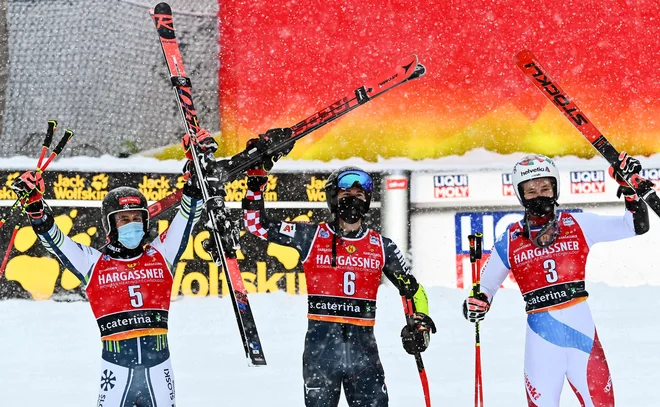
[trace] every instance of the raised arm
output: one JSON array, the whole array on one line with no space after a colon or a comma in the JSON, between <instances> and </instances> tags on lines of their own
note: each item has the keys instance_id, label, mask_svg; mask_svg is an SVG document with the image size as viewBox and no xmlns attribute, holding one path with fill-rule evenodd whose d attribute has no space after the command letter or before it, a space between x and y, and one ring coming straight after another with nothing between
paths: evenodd
<instances>
[{"instance_id":1,"label":"raised arm","mask_svg":"<svg viewBox=\"0 0 660 407\"><path fill-rule=\"evenodd\" d=\"M264 240L289 247L295 248L299 253L302 259L306 258L311 248L319 225L299 222L287 222L270 219L266 217L262 192L262 187L267 181L267 176L256 177L250 176L248 182L248 192L242 202L244 224L247 231L252 234Z\"/></svg>"},{"instance_id":2,"label":"raised arm","mask_svg":"<svg viewBox=\"0 0 660 407\"><path fill-rule=\"evenodd\" d=\"M151 245L162 253L169 264L172 272L186 248L193 229L195 225L200 219L203 208L203 203L201 196L195 197L191 197L185 192L192 193L184 187L184 194L182 197L180 208L167 229L158 236L151 244Z\"/></svg>"},{"instance_id":3,"label":"raised arm","mask_svg":"<svg viewBox=\"0 0 660 407\"><path fill-rule=\"evenodd\" d=\"M21 199L21 203L35 232L47 251L57 257L63 265L69 269L82 283L86 284L94 265L101 255L99 251L90 247L77 243L63 233L55 223L52 211L43 200L44 183L40 173L32 171L28 171L23 174L12 183L12 188Z\"/></svg>"}]
</instances>

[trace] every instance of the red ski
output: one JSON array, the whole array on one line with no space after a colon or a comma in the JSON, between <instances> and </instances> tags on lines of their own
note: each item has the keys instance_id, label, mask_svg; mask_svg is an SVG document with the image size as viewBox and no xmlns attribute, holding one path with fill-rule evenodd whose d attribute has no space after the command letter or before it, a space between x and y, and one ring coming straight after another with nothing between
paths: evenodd
<instances>
[{"instance_id":1,"label":"red ski","mask_svg":"<svg viewBox=\"0 0 660 407\"><path fill-rule=\"evenodd\" d=\"M605 137L587 117L569 96L541 65L531 51L522 50L515 57L516 64L541 93L556 106L573 125L612 166L616 168L619 153ZM653 188L653 183L643 180L639 183L633 181L634 176L626 178L619 174L627 182L658 216L660 216L660 199Z\"/></svg>"},{"instance_id":2,"label":"red ski","mask_svg":"<svg viewBox=\"0 0 660 407\"><path fill-rule=\"evenodd\" d=\"M291 138L280 143L273 145L266 151L246 151L233 156L229 161L227 171L230 182L239 176L243 176L245 171L255 165L266 155L275 155L292 143L360 106L394 88L402 84L423 76L426 72L425 67L419 63L416 55L411 55L399 63L393 70L382 75L377 79L356 89L337 101L313 114L300 122L292 126L293 134ZM153 217L178 204L181 198L181 191L176 191L149 207L150 215ZM188 128L197 129L198 127L190 93L190 86L183 86L181 92L189 113L184 115ZM177 57L171 61L176 62L182 71L181 58ZM190 84L184 77L180 83ZM168 21L171 26L171 15L163 24Z\"/></svg>"},{"instance_id":3,"label":"red ski","mask_svg":"<svg viewBox=\"0 0 660 407\"><path fill-rule=\"evenodd\" d=\"M201 180L200 185L209 218L213 226L211 232L212 242L217 250L209 250L215 263L223 268L225 275L245 353L251 366L262 366L267 364L244 284L236 258L237 238L235 228L227 227L226 218L226 208L221 206L223 202L210 199L207 182ZM174 28L172 13L170 6L165 3L159 3L150 13L158 32L163 53L170 74L171 84L175 93L181 115L188 134L196 135L199 130L197 115L193 102L190 81L186 76ZM199 156L193 149L192 154L196 173L203 179ZM149 207L149 215L156 215L165 209L163 203L159 205ZM165 198L166 203L173 203L179 191Z\"/></svg>"}]
</instances>

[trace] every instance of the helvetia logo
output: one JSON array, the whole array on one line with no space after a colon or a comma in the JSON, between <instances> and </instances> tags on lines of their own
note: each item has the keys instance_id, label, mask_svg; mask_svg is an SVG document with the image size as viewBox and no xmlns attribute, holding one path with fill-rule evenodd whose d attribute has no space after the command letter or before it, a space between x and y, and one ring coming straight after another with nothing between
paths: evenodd
<instances>
[{"instance_id":1,"label":"helvetia logo","mask_svg":"<svg viewBox=\"0 0 660 407\"><path fill-rule=\"evenodd\" d=\"M605 174L604 170L597 170L593 171L570 171L570 188L572 194L588 194L605 193Z\"/></svg>"},{"instance_id":2,"label":"helvetia logo","mask_svg":"<svg viewBox=\"0 0 660 407\"><path fill-rule=\"evenodd\" d=\"M541 167L533 168L521 171L520 172L520 176L524 176L537 173L550 173L550 169L547 165L545 168Z\"/></svg>"},{"instance_id":3,"label":"helvetia logo","mask_svg":"<svg viewBox=\"0 0 660 407\"><path fill-rule=\"evenodd\" d=\"M103 391L107 391L115 387L115 384L116 378L111 370L105 369L103 372L101 379L101 385L100 385Z\"/></svg>"},{"instance_id":4,"label":"helvetia logo","mask_svg":"<svg viewBox=\"0 0 660 407\"><path fill-rule=\"evenodd\" d=\"M502 175L501 173L502 185L502 195L505 196L515 196L515 193L514 188L512 184L512 174L510 173L503 173Z\"/></svg>"},{"instance_id":5,"label":"helvetia logo","mask_svg":"<svg viewBox=\"0 0 660 407\"><path fill-rule=\"evenodd\" d=\"M446 198L464 198L469 197L469 184L468 175L462 174L458 175L440 175L434 176L434 197L439 199Z\"/></svg>"}]
</instances>

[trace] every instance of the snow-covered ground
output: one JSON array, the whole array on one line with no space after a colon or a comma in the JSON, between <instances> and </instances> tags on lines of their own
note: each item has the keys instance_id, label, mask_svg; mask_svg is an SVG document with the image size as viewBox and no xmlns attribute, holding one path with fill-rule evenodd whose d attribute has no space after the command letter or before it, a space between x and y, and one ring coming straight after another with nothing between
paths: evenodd
<instances>
[{"instance_id":1,"label":"snow-covered ground","mask_svg":"<svg viewBox=\"0 0 660 407\"><path fill-rule=\"evenodd\" d=\"M269 366L261 368L247 367L229 300L213 298L186 298L172 304L170 337L179 406L302 406L301 356L306 325L306 297L275 293L250 296ZM100 343L95 322L87 303L65 303L10 300L0 302L0 407L31 406L70 407L95 405L97 395L100 361ZM591 296L589 301L612 372L617 405L639 407L659 405L652 392L659 378L660 355L657 337L660 330L654 310L658 289L646 286L623 288L591 283L587 285ZM439 329L424 357L434 406L468 406L473 405L474 327L462 318L460 308L466 291L434 287L428 289L431 313ZM485 401L489 407L526 406L522 376L525 315L523 302L517 290L502 289L482 328L482 349ZM392 406L423 406L424 402L414 359L403 351L398 336L404 321L399 297L393 287L383 286L380 293L376 332ZM580 406L567 384L562 399L562 407Z\"/></svg>"}]
</instances>

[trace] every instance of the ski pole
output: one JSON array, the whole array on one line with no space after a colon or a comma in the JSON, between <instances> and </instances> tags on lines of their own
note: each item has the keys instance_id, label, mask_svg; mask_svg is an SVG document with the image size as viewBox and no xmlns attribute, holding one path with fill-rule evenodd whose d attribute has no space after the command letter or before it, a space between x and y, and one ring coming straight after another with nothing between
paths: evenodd
<instances>
[{"instance_id":1,"label":"ski pole","mask_svg":"<svg viewBox=\"0 0 660 407\"><path fill-rule=\"evenodd\" d=\"M425 400L426 407L431 407L430 392L429 387L428 380L422 358L420 353L413 354L414 355L422 386L423 391ZM402 296L402 300L407 323L410 330L414 329L414 315L413 311L412 300L405 298L407 297Z\"/></svg>"},{"instance_id":2,"label":"ski pole","mask_svg":"<svg viewBox=\"0 0 660 407\"><path fill-rule=\"evenodd\" d=\"M468 236L469 244L470 260L472 268L472 279L473 285L472 294L477 295L480 291L480 261L482 257L482 242L483 234L479 232ZM483 396L483 391L480 346L480 326L479 322L475 322L475 329L475 407L484 407Z\"/></svg>"},{"instance_id":3,"label":"ski pole","mask_svg":"<svg viewBox=\"0 0 660 407\"><path fill-rule=\"evenodd\" d=\"M52 141L53 136L57 126L57 121L53 120L48 120L48 126L46 134L36 168L39 169L42 164L48 149Z\"/></svg>"},{"instance_id":4,"label":"ski pole","mask_svg":"<svg viewBox=\"0 0 660 407\"><path fill-rule=\"evenodd\" d=\"M48 166L62 151L70 139L73 137L74 133L71 129L66 129L64 135L55 148L47 160L42 166L38 166L37 171L41 172L45 171ZM52 140L52 134L51 137Z\"/></svg>"},{"instance_id":5,"label":"ski pole","mask_svg":"<svg viewBox=\"0 0 660 407\"><path fill-rule=\"evenodd\" d=\"M12 233L7 250L3 259L2 265L0 267L0 278L1 280L3 274L10 254L18 231L19 229L19 225L16 225Z\"/></svg>"},{"instance_id":6,"label":"ski pole","mask_svg":"<svg viewBox=\"0 0 660 407\"><path fill-rule=\"evenodd\" d=\"M50 164L62 151L74 134L73 130L66 129L64 135L50 155L44 163L43 161L46 155L47 151L51 144L53 136L56 130L57 125L57 121L53 120L49 120L46 135L43 143L41 152L37 163L36 170L37 176L40 176L47 168ZM8 215L4 218L0 220L0 228L4 225L13 212L27 197L24 195L17 198L17 200L11 207Z\"/></svg>"}]
</instances>

